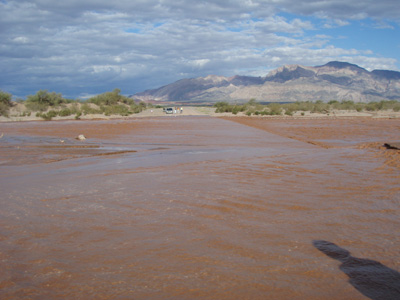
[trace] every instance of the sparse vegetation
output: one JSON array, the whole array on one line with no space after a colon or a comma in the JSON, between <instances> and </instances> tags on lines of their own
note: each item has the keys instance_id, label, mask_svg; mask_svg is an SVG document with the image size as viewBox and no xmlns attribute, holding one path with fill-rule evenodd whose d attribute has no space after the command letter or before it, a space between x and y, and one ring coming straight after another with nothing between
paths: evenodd
<instances>
[{"instance_id":1,"label":"sparse vegetation","mask_svg":"<svg viewBox=\"0 0 400 300\"><path fill-rule=\"evenodd\" d=\"M383 100L379 102L360 103L356 103L352 101L345 100L340 102L336 100L332 100L326 103L320 100L315 102L309 101L285 103L270 103L266 105L259 104L253 99L244 104L240 105L234 104L230 104L226 102L218 102L213 106L216 108L215 112L220 113L229 112L235 114L242 112L248 116L255 115L259 116L268 115L276 115L274 116L283 115L292 116L299 111L301 116L304 116L306 112L325 114L329 115L336 110L345 110L361 112L368 111L366 112L386 110L392 110L396 112L400 111L400 102L393 100Z\"/></svg>"},{"instance_id":2,"label":"sparse vegetation","mask_svg":"<svg viewBox=\"0 0 400 300\"><path fill-rule=\"evenodd\" d=\"M147 107L144 103L136 104L133 99L120 95L120 89L115 89L111 92L107 92L96 96L89 99L88 102L96 105L100 107L100 110L98 110L94 113L99 113L99 112L108 116L114 114L125 116L131 115L132 114L140 112ZM88 107L84 107L88 111L93 110Z\"/></svg>"},{"instance_id":3,"label":"sparse vegetation","mask_svg":"<svg viewBox=\"0 0 400 300\"><path fill-rule=\"evenodd\" d=\"M0 90L0 115L7 116L8 116L8 113L9 109L12 105L11 98L12 100L12 95L6 92L4 92Z\"/></svg>"},{"instance_id":4,"label":"sparse vegetation","mask_svg":"<svg viewBox=\"0 0 400 300\"><path fill-rule=\"evenodd\" d=\"M34 95L29 95L26 100L20 99L16 102L24 105L26 110L19 114L20 117L30 116L32 112L36 112L36 116L47 120L51 120L57 116L66 117L75 115L75 119L80 119L81 115L96 114L102 114L107 116L114 115L126 116L141 112L148 106L142 102L138 104L132 99L125 96L121 95L119 89L115 89L111 92L107 92L93 97L86 101L65 99L61 94L44 90L40 90ZM0 115L4 116L8 116L9 109L13 104L11 94L4 92L0 90Z\"/></svg>"},{"instance_id":5,"label":"sparse vegetation","mask_svg":"<svg viewBox=\"0 0 400 300\"><path fill-rule=\"evenodd\" d=\"M73 102L73 100L68 100L63 98L61 94L58 94L54 92L49 92L46 90L40 90L34 95L29 95L26 100L25 104L28 109L32 111L39 111L43 112L47 111L49 107L57 107L61 105L61 104Z\"/></svg>"},{"instance_id":6,"label":"sparse vegetation","mask_svg":"<svg viewBox=\"0 0 400 300\"><path fill-rule=\"evenodd\" d=\"M20 99L12 101L12 95L6 92L0 91L0 116L4 116L8 117L10 109L14 104L19 106L14 113L13 117L22 117L31 116L33 111L36 116L46 120L51 120L56 117L66 117L75 116L75 119L79 119L83 116L91 114L98 114L108 116L114 115L127 116L141 112L147 108L153 108L153 105L142 102L137 103L131 98L121 95L120 89L114 89L113 91L100 94L91 98L86 101L78 100L65 99L61 94L44 90L40 90L34 95L29 95L26 100ZM332 100L328 102L318 101L307 101L284 103L274 103L262 104L258 102L254 98L245 103L239 103L218 102L214 104L216 113L223 113L263 116L304 116L309 113L314 114L316 113L329 115L337 111L343 110L361 112L389 111L400 112L400 102L393 100L384 100L377 102L361 103L347 100L343 101ZM156 106L157 109L162 106Z\"/></svg>"}]
</instances>

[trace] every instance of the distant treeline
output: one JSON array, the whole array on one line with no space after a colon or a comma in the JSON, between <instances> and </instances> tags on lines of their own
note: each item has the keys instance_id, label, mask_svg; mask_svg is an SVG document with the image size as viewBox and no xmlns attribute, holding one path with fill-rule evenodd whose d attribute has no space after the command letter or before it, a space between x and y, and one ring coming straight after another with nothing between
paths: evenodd
<instances>
[{"instance_id":1,"label":"distant treeline","mask_svg":"<svg viewBox=\"0 0 400 300\"><path fill-rule=\"evenodd\" d=\"M25 105L26 109L21 116L29 116L32 112L36 112L36 116L41 117L46 120L50 120L57 116L69 116L74 115L77 120L83 115L90 114L119 115L126 116L140 112L148 106L144 102L137 103L132 99L125 96L121 95L119 89L114 89L113 91L94 96L85 101L67 99L63 98L61 94L44 90L40 90L34 95L29 95L25 101L18 101ZM0 115L8 116L9 110L14 104L12 100L12 95L6 92L0 91Z\"/></svg>"},{"instance_id":2,"label":"distant treeline","mask_svg":"<svg viewBox=\"0 0 400 300\"><path fill-rule=\"evenodd\" d=\"M226 102L217 102L214 106L216 109L216 113L223 113L227 112L237 115L240 111L249 116L254 115L286 115L291 116L297 112L303 112L320 113L328 114L335 110L353 110L358 112L369 111L392 110L396 112L400 111L400 102L393 100L383 100L379 102L374 102L364 103L349 101L342 101L332 100L328 102L318 101L314 102L310 101L285 103L275 103L261 104L255 101L255 99L252 99L244 104L230 104Z\"/></svg>"}]
</instances>

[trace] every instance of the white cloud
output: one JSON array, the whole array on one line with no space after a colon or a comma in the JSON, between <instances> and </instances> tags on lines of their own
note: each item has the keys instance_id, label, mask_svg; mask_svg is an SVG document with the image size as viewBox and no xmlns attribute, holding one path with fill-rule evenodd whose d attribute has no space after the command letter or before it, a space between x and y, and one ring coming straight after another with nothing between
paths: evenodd
<instances>
[{"instance_id":1,"label":"white cloud","mask_svg":"<svg viewBox=\"0 0 400 300\"><path fill-rule=\"evenodd\" d=\"M356 44L348 49L334 45L334 37L322 29L323 24L328 24L331 28L349 25L350 21L367 17L372 18L386 30L391 29L384 25L399 21L400 9L395 1L383 0L376 4L366 0L355 3L342 0L322 1L272 0L268 1L254 0L208 0L204 1L172 0L85 0L56 1L50 0L22 1L0 1L0 38L3 42L0 46L1 88L21 97L41 89L55 90L72 97L82 93L95 94L118 87L125 93L134 93L150 88L155 88L181 78L203 76L210 74L231 76L237 74L257 74L285 64L319 65L332 60L345 60L369 68L376 67L394 69L398 61L392 57L383 57L368 49L357 49ZM283 11L292 15L277 14Z\"/></svg>"},{"instance_id":2,"label":"white cloud","mask_svg":"<svg viewBox=\"0 0 400 300\"><path fill-rule=\"evenodd\" d=\"M29 42L29 39L27 37L21 36L17 36L19 37L15 37L13 40L14 42L22 44L25 44Z\"/></svg>"}]
</instances>

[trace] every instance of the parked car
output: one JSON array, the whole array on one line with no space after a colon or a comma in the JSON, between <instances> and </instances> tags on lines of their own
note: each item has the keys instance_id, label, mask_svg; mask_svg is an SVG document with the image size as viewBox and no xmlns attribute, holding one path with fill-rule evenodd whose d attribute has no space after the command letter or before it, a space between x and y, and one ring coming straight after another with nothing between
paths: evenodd
<instances>
[{"instance_id":1,"label":"parked car","mask_svg":"<svg viewBox=\"0 0 400 300\"><path fill-rule=\"evenodd\" d=\"M173 114L174 111L173 108L169 107L165 109L166 114Z\"/></svg>"}]
</instances>

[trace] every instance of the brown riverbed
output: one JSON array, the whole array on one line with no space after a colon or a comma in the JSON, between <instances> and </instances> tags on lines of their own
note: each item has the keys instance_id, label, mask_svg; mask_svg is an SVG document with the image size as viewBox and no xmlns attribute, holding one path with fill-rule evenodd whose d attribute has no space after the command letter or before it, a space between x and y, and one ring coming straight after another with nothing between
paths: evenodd
<instances>
[{"instance_id":1,"label":"brown riverbed","mask_svg":"<svg viewBox=\"0 0 400 300\"><path fill-rule=\"evenodd\" d=\"M13 122L0 124L0 186L0 299L398 299L400 292L400 235L400 167L398 150L383 148L383 144L400 140L400 119L382 119L360 118L304 120L300 119L220 118L201 116L185 116L176 118L162 117L99 121ZM80 142L74 138L83 133L88 139Z\"/></svg>"}]
</instances>

